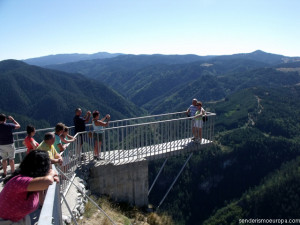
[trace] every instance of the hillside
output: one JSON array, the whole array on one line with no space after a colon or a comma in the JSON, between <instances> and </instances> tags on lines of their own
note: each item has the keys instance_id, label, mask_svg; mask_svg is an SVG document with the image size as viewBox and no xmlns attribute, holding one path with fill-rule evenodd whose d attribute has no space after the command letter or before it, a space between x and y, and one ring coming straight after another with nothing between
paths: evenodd
<instances>
[{"instance_id":1,"label":"hillside","mask_svg":"<svg viewBox=\"0 0 300 225\"><path fill-rule=\"evenodd\" d=\"M278 223L287 224L295 220L299 215L299 206L298 202L300 201L299 195L300 189L300 176L299 172L300 164L300 157L298 157L294 160L285 164L277 171L262 181L260 185L255 188L244 193L241 198L232 202L226 206L218 210L207 220L202 224L207 225L228 225L234 222L238 223L242 218L247 219L253 218L258 219L274 219L274 224L276 219L280 219ZM274 201L274 196L276 196L276 201ZM250 220L247 224L251 224Z\"/></svg>"},{"instance_id":2,"label":"hillside","mask_svg":"<svg viewBox=\"0 0 300 225\"><path fill-rule=\"evenodd\" d=\"M23 60L23 62L24 62L31 65L42 66L57 64L61 64L79 61L97 59L112 58L122 54L118 53L113 54L105 52L97 52L99 53L89 54L80 54L76 53L72 54L61 54L51 55L33 58Z\"/></svg>"},{"instance_id":3,"label":"hillside","mask_svg":"<svg viewBox=\"0 0 300 225\"><path fill-rule=\"evenodd\" d=\"M89 77L94 78L103 82L139 106L144 108L153 114L182 110L186 108L186 104L189 104L192 98L196 97L204 101L213 101L222 99L227 95L241 89L258 85L265 86L277 86L294 84L299 81L298 73L292 74L286 74L282 71L270 69L278 64L297 61L298 57L288 57L267 53L260 51L256 51L252 53L223 56L210 56L204 57L192 55L175 56L169 55L124 55L109 59L84 61L73 63L50 66L51 68L69 72L77 72ZM173 104L176 102L180 104Z\"/></svg>"},{"instance_id":4,"label":"hillside","mask_svg":"<svg viewBox=\"0 0 300 225\"><path fill-rule=\"evenodd\" d=\"M83 77L82 75L65 73L28 65L22 62L14 60L5 60L0 63L0 87L1 91L0 96L2 100L1 102L0 111L9 114L16 115L17 121L20 114L24 117L21 121L24 130L26 124L33 121L28 121L27 118L42 122L41 126L52 126L58 122L61 121L69 125L73 124L72 120L75 108L80 107L85 111L98 109L102 115L108 113L115 119L126 118L144 114L145 112L124 98L114 91L97 81Z\"/></svg>"},{"instance_id":5,"label":"hillside","mask_svg":"<svg viewBox=\"0 0 300 225\"><path fill-rule=\"evenodd\" d=\"M297 116L300 112L300 104L297 100L300 94L300 86L269 88L251 88L242 90L226 97L225 101L209 104L210 110L217 112L216 129L216 146L194 154L191 160L171 191L160 209L171 215L177 224L202 224L206 219L208 224L238 224L237 218L250 218L254 216L277 218L276 215L283 215L287 218L293 218L296 212L300 213L300 205L297 197L293 200L293 195L299 191L298 181L294 183L299 177L295 175L299 168L293 165L293 160L300 155L300 120ZM153 205L157 205L172 182L187 156L169 159L165 168L150 196L150 201ZM153 181L163 161L157 161L149 164L150 178L149 184ZM267 177L271 177L285 164L284 168L290 167L291 176L284 179L277 175L269 181ZM282 204L291 204L290 210L282 210ZM275 205L271 210L266 206L270 204ZM248 203L242 204L245 197ZM285 193L279 194L283 190L289 191ZM236 204L236 199L242 198ZM247 214L250 210L254 214ZM251 190L255 190L253 195ZM278 194L280 198L276 199Z\"/></svg>"}]
</instances>

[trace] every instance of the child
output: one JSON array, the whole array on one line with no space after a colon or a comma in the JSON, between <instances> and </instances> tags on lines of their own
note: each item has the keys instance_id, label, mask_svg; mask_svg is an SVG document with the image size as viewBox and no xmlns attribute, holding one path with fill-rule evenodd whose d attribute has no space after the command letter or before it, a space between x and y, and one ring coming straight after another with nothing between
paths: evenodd
<instances>
[{"instance_id":1,"label":"child","mask_svg":"<svg viewBox=\"0 0 300 225\"><path fill-rule=\"evenodd\" d=\"M23 142L23 146L24 144L27 148L27 150L26 154L29 154L30 151L34 150L39 146L38 142L35 141L33 137L34 136L36 132L35 129L32 125L28 125L26 129L27 131L27 135Z\"/></svg>"},{"instance_id":2,"label":"child","mask_svg":"<svg viewBox=\"0 0 300 225\"><path fill-rule=\"evenodd\" d=\"M60 136L62 142L66 144L73 142L76 140L73 136L69 135L68 131L69 133L69 131L68 127L65 127L63 132Z\"/></svg>"},{"instance_id":3,"label":"child","mask_svg":"<svg viewBox=\"0 0 300 225\"><path fill-rule=\"evenodd\" d=\"M69 149L67 148L70 143L75 141L77 139L72 136L68 134L69 129L66 127L64 127L64 131L63 132L60 136L61 142L64 143L63 146L66 149L62 155L63 159L64 162L62 166L63 166L63 171L66 172L66 170L65 166L70 163L70 159L71 155L69 152Z\"/></svg>"}]
</instances>

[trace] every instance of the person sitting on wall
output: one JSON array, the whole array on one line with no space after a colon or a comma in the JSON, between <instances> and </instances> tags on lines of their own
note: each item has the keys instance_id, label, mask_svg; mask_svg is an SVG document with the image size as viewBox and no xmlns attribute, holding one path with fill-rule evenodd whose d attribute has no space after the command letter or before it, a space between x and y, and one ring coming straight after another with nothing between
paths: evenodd
<instances>
[{"instance_id":1,"label":"person sitting on wall","mask_svg":"<svg viewBox=\"0 0 300 225\"><path fill-rule=\"evenodd\" d=\"M12 174L15 170L15 165L14 161L15 155L15 147L13 137L13 133L12 133L14 129L19 129L20 127L19 123L11 116L6 117L6 115L4 114L0 114L0 154L2 158L3 173L1 177L5 178L7 174L7 161L9 158L9 163L11 168L11 172ZM6 123L7 119L12 121L14 123Z\"/></svg>"},{"instance_id":2,"label":"person sitting on wall","mask_svg":"<svg viewBox=\"0 0 300 225\"><path fill-rule=\"evenodd\" d=\"M58 153L57 152L53 145L55 141L55 137L54 133L50 132L49 132L45 134L44 139L37 148L39 150L43 150L48 152L50 159L51 163L54 164L58 164L62 165L63 161L61 155Z\"/></svg>"},{"instance_id":3,"label":"person sitting on wall","mask_svg":"<svg viewBox=\"0 0 300 225\"><path fill-rule=\"evenodd\" d=\"M24 144L27 148L27 150L26 154L29 154L29 152L36 149L39 145L39 143L34 140L33 136L34 136L36 132L35 128L31 125L28 125L26 128L27 132L27 136L25 138L23 142L23 146Z\"/></svg>"},{"instance_id":4,"label":"person sitting on wall","mask_svg":"<svg viewBox=\"0 0 300 225\"><path fill-rule=\"evenodd\" d=\"M51 169L50 159L48 154L44 151L38 150L30 152L27 154L17 170L9 177L4 180L4 187L0 195L0 224L26 224L30 223L30 219L29 214L37 209L37 208L43 199L42 193L43 194L53 182L60 182L57 173Z\"/></svg>"}]
</instances>

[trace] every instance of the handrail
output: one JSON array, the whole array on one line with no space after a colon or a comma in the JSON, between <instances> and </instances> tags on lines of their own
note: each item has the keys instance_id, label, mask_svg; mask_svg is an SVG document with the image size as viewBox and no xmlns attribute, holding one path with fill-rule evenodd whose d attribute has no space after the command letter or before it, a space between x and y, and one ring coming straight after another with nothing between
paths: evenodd
<instances>
[{"instance_id":1,"label":"handrail","mask_svg":"<svg viewBox=\"0 0 300 225\"><path fill-rule=\"evenodd\" d=\"M60 174L62 175L71 182L81 194L90 200L104 215L110 220L113 225L117 225L115 223L106 213L100 206L87 195L83 192L85 191L81 191L83 190L75 184L72 180L69 180L69 178L59 169L58 169Z\"/></svg>"},{"instance_id":2,"label":"handrail","mask_svg":"<svg viewBox=\"0 0 300 225\"><path fill-rule=\"evenodd\" d=\"M62 217L60 201L60 185L55 182L53 182L53 184L49 186L43 205L38 222L38 225L42 225L57 224L59 225L62 224ZM57 173L57 171L54 165L52 165L52 169L56 171Z\"/></svg>"},{"instance_id":3,"label":"handrail","mask_svg":"<svg viewBox=\"0 0 300 225\"><path fill-rule=\"evenodd\" d=\"M190 148L197 149L202 144L207 144L211 143L214 135L214 118L217 114L207 112L208 120L203 124L202 134L203 142L191 144L192 128L192 122L194 117L186 117L184 112L179 112L154 115L111 121L111 126L103 129L103 139L101 148L101 155L105 160L106 163L118 163L129 162L145 158L150 159L157 155L179 150L184 148L191 152ZM46 212L42 212L39 224L43 225L50 221L50 215L57 214L60 209L60 194L58 202L54 195L61 192L65 195L72 184L75 176L75 170L82 165L90 163L94 158L94 137L100 135L92 131L92 136L89 136L90 131L84 131L74 135L76 141L70 143L64 152L60 153L64 158L65 165L57 169L66 172L67 179L61 179L60 185L54 184L49 187L43 209L47 208ZM27 133L24 131L22 132L15 132L16 137L16 141L19 145L16 152L21 157L26 148L20 145L23 135ZM50 131L54 131L54 128L44 128L36 130L39 138L43 137L43 132ZM61 214L57 216L61 221ZM72 125L70 130L75 128ZM137 121L134 123L129 123L132 121ZM52 208L54 204L57 208ZM100 152L99 146L98 151Z\"/></svg>"},{"instance_id":4,"label":"handrail","mask_svg":"<svg viewBox=\"0 0 300 225\"><path fill-rule=\"evenodd\" d=\"M164 122L169 122L183 120L189 120L195 118L193 117L184 117L186 118L181 118L166 120L162 120L158 121L150 122L135 124L130 124L122 126L114 127L109 127L102 129L104 130L108 130L121 128L132 127L144 126L145 125L156 124ZM207 115L208 117L216 115L215 113L211 113Z\"/></svg>"},{"instance_id":5,"label":"handrail","mask_svg":"<svg viewBox=\"0 0 300 225\"><path fill-rule=\"evenodd\" d=\"M146 116L130 118L125 119L117 120L110 121L110 123L120 122L125 121L129 121L142 119L151 118L162 116L172 115L185 113L185 111L180 111L182 112L167 113L163 114L159 114ZM36 129L36 132L46 131L50 130L54 131L55 127L49 127L51 128L46 128ZM26 131L16 131L18 132L14 132L12 133L16 135L19 134L26 134ZM76 126L68 126L68 128L73 128ZM86 124L86 126L90 126L93 124Z\"/></svg>"}]
</instances>

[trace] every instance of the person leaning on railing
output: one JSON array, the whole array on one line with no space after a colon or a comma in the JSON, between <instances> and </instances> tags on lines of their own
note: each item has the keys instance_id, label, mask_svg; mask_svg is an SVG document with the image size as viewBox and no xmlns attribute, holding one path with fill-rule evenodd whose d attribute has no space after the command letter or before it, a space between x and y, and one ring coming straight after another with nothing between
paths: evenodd
<instances>
[{"instance_id":1,"label":"person leaning on railing","mask_svg":"<svg viewBox=\"0 0 300 225\"><path fill-rule=\"evenodd\" d=\"M101 151L101 145L103 141L103 127L107 127L109 123L110 119L110 115L108 114L104 117L101 120L100 118L100 114L97 110L93 112L93 116L92 123L94 131L94 159L99 160L101 160L100 159L99 155ZM106 119L106 123L105 121Z\"/></svg>"},{"instance_id":2,"label":"person leaning on railing","mask_svg":"<svg viewBox=\"0 0 300 225\"><path fill-rule=\"evenodd\" d=\"M39 143L34 140L33 136L34 136L36 132L35 128L31 125L29 125L26 127L27 135L24 140L23 143L27 148L27 150L26 154L28 154L31 150L35 150L39 145Z\"/></svg>"},{"instance_id":3,"label":"person leaning on railing","mask_svg":"<svg viewBox=\"0 0 300 225\"><path fill-rule=\"evenodd\" d=\"M68 164L70 160L71 155L70 154L68 149L67 148L71 142L73 142L77 139L67 133L69 132L69 131L68 127L65 126L62 134L60 135L60 139L63 144L63 146L65 149L61 155L63 160L63 162L62 166L64 166Z\"/></svg>"},{"instance_id":4,"label":"person leaning on railing","mask_svg":"<svg viewBox=\"0 0 300 225\"><path fill-rule=\"evenodd\" d=\"M7 174L7 161L9 158L9 162L11 169L12 174L15 170L15 165L14 161L15 155L15 149L13 137L13 133L12 133L14 129L19 129L20 127L19 123L11 116L6 117L6 115L4 114L0 114L0 154L2 158L3 173L1 177L5 178ZM10 120L14 123L6 123L7 120Z\"/></svg>"},{"instance_id":5,"label":"person leaning on railing","mask_svg":"<svg viewBox=\"0 0 300 225\"><path fill-rule=\"evenodd\" d=\"M59 153L63 152L66 148L66 146L62 144L62 141L60 136L61 136L64 131L65 125L62 123L58 123L55 128L55 140L54 144L53 144L57 152Z\"/></svg>"},{"instance_id":6,"label":"person leaning on railing","mask_svg":"<svg viewBox=\"0 0 300 225\"><path fill-rule=\"evenodd\" d=\"M54 182L60 182L57 173L52 170L51 167L49 155L45 151L39 150L35 150L26 155L19 167L12 175L4 180L4 187L0 195L0 224L30 224L29 214L37 209L40 204L42 204L44 197L42 195L47 188Z\"/></svg>"},{"instance_id":7,"label":"person leaning on railing","mask_svg":"<svg viewBox=\"0 0 300 225\"><path fill-rule=\"evenodd\" d=\"M49 132L45 134L44 139L40 144L37 149L39 150L43 150L48 152L50 159L51 163L54 164L58 164L62 165L63 161L61 156L56 150L53 145L55 141L55 138L54 133Z\"/></svg>"}]
</instances>

